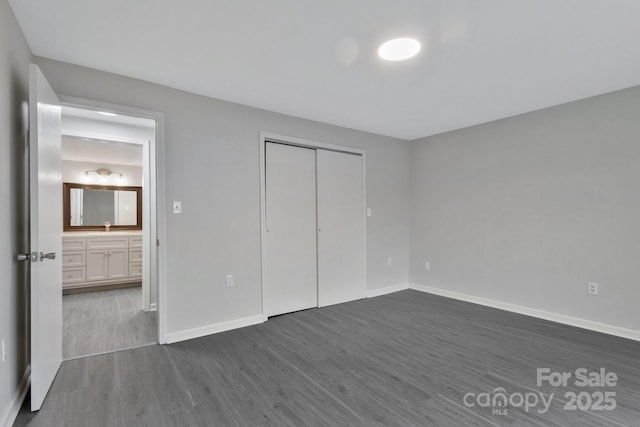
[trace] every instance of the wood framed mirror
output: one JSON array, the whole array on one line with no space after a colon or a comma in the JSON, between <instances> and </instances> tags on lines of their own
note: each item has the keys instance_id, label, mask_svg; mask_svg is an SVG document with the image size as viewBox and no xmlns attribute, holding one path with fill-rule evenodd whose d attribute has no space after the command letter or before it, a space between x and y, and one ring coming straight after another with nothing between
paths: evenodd
<instances>
[{"instance_id":1,"label":"wood framed mirror","mask_svg":"<svg viewBox=\"0 0 640 427\"><path fill-rule=\"evenodd\" d=\"M63 183L63 231L71 231L106 230L105 221L110 223L109 230L142 230L142 187L126 186L94 185L75 183Z\"/></svg>"}]
</instances>

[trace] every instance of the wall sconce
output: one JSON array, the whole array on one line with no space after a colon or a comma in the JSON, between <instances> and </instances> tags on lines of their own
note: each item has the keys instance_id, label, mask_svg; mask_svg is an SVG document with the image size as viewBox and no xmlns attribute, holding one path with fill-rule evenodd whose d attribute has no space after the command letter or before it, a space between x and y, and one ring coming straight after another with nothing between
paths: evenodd
<instances>
[{"instance_id":1,"label":"wall sconce","mask_svg":"<svg viewBox=\"0 0 640 427\"><path fill-rule=\"evenodd\" d=\"M111 169L103 168L99 168L95 170L89 170L85 171L85 175L89 176L89 172L93 172L100 176L103 180L106 180L109 176L114 175L118 175L121 180L123 176L123 174L122 173L110 170Z\"/></svg>"}]
</instances>

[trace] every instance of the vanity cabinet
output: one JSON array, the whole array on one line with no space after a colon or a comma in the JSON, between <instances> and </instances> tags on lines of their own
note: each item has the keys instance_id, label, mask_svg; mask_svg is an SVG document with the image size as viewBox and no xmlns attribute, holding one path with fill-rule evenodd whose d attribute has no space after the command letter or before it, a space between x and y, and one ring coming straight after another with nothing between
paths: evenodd
<instances>
[{"instance_id":1,"label":"vanity cabinet","mask_svg":"<svg viewBox=\"0 0 640 427\"><path fill-rule=\"evenodd\" d=\"M128 271L129 267L128 262L128 253L126 249L112 249L110 250L95 250L87 251L87 281L122 279L129 277Z\"/></svg>"},{"instance_id":2,"label":"vanity cabinet","mask_svg":"<svg viewBox=\"0 0 640 427\"><path fill-rule=\"evenodd\" d=\"M113 235L105 232L104 235L68 236L63 236L63 251L62 255L63 273L63 289L70 289L139 282L142 280L142 234L128 235L119 234Z\"/></svg>"}]
</instances>

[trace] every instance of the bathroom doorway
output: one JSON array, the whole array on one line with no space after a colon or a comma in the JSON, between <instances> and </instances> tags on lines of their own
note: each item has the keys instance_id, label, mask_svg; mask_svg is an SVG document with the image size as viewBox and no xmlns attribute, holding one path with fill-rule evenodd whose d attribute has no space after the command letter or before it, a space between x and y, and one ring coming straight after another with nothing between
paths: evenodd
<instances>
[{"instance_id":1,"label":"bathroom doorway","mask_svg":"<svg viewBox=\"0 0 640 427\"><path fill-rule=\"evenodd\" d=\"M118 112L110 108L87 107L70 101L62 105L62 151L61 158L63 189L62 279L63 285L63 359L67 360L158 343L157 303L158 299L157 249L156 213L155 151L156 120Z\"/></svg>"}]
</instances>

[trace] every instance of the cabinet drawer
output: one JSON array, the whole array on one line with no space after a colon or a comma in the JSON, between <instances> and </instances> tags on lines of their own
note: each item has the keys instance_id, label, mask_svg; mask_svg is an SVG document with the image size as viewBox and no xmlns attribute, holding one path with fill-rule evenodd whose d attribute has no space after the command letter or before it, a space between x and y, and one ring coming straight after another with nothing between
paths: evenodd
<instances>
[{"instance_id":1,"label":"cabinet drawer","mask_svg":"<svg viewBox=\"0 0 640 427\"><path fill-rule=\"evenodd\" d=\"M85 267L86 263L86 252L68 252L64 251L62 257L62 268L71 267Z\"/></svg>"},{"instance_id":2,"label":"cabinet drawer","mask_svg":"<svg viewBox=\"0 0 640 427\"><path fill-rule=\"evenodd\" d=\"M138 263L142 262L142 255L143 251L140 247L140 249L130 249L129 252L129 262L133 263L138 262Z\"/></svg>"},{"instance_id":3,"label":"cabinet drawer","mask_svg":"<svg viewBox=\"0 0 640 427\"><path fill-rule=\"evenodd\" d=\"M62 273L63 280L63 284L72 284L85 282L85 268L65 268Z\"/></svg>"},{"instance_id":4,"label":"cabinet drawer","mask_svg":"<svg viewBox=\"0 0 640 427\"><path fill-rule=\"evenodd\" d=\"M63 237L62 242L62 252L77 251L84 251L86 248L86 239L82 238L71 238Z\"/></svg>"},{"instance_id":5,"label":"cabinet drawer","mask_svg":"<svg viewBox=\"0 0 640 427\"><path fill-rule=\"evenodd\" d=\"M143 244L143 239L141 235L139 236L135 236L129 237L129 248L142 248Z\"/></svg>"},{"instance_id":6,"label":"cabinet drawer","mask_svg":"<svg viewBox=\"0 0 640 427\"><path fill-rule=\"evenodd\" d=\"M129 277L142 277L142 264L138 263L133 263L129 265Z\"/></svg>"},{"instance_id":7,"label":"cabinet drawer","mask_svg":"<svg viewBox=\"0 0 640 427\"><path fill-rule=\"evenodd\" d=\"M99 238L91 238L87 239L87 250L102 249L120 249L128 247L128 241L127 237L115 237L111 238L105 237Z\"/></svg>"}]
</instances>

